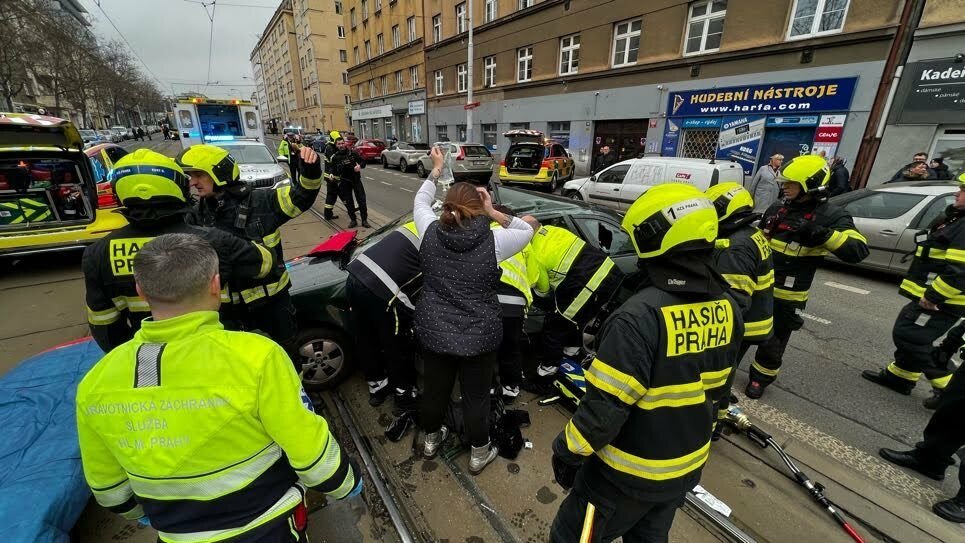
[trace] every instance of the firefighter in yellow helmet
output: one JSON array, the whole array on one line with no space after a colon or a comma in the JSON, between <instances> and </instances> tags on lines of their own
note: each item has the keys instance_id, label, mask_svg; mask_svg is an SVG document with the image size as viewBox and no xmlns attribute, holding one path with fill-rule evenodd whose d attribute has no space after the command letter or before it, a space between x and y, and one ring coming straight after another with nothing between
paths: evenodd
<instances>
[{"instance_id":1,"label":"firefighter in yellow helmet","mask_svg":"<svg viewBox=\"0 0 965 543\"><path fill-rule=\"evenodd\" d=\"M785 198L771 205L765 212L761 222L763 231L773 252L774 268L774 335L759 346L750 370L750 379L745 391L748 397L755 399L762 396L766 387L775 380L782 365L784 353L792 333L802 327L803 321L799 313L805 309L815 272L825 256L831 254L848 263L857 263L866 258L869 252L866 239L855 227L851 216L846 210L827 201L827 186L830 176L830 169L824 158L816 155L802 155L794 158L784 165L777 176L783 187Z\"/></svg>"},{"instance_id":2,"label":"firefighter in yellow helmet","mask_svg":"<svg viewBox=\"0 0 965 543\"><path fill-rule=\"evenodd\" d=\"M151 315L133 337L100 360L79 383L76 396L77 431L84 474L97 502L129 519L152 524L161 542L305 542L305 490L311 487L339 500L362 492L361 474L338 444L325 419L316 415L285 352L274 341L256 334L225 331L218 319L219 293L218 256L205 241L191 234L166 234L149 241L133 259L137 290L151 306Z\"/></svg>"},{"instance_id":3,"label":"firefighter in yellow helmet","mask_svg":"<svg viewBox=\"0 0 965 543\"><path fill-rule=\"evenodd\" d=\"M339 178L334 170L331 158L337 151L337 147L336 142L342 138L340 132L336 130L329 131L329 139L324 148L323 154L324 164L323 173L326 184L326 189L323 216L326 220L333 220L339 218L334 213L334 208L340 194L340 189Z\"/></svg>"},{"instance_id":4,"label":"firefighter in yellow helmet","mask_svg":"<svg viewBox=\"0 0 965 543\"><path fill-rule=\"evenodd\" d=\"M209 242L218 253L222 282L227 285L265 278L274 265L274 255L263 246L215 229L186 225L184 219L191 209L187 199L189 179L174 160L150 150L138 149L118 160L110 174L113 190L124 207L116 211L126 217L130 224L109 234L84 250L82 265L85 277L88 320L92 336L105 353L131 339L150 310L147 303L136 290L133 273L133 259L146 242L157 236L168 233L194 233Z\"/></svg>"},{"instance_id":5,"label":"firefighter in yellow helmet","mask_svg":"<svg viewBox=\"0 0 965 543\"><path fill-rule=\"evenodd\" d=\"M965 206L965 173L958 177L959 189L954 202L924 230L915 235L917 246L914 259L905 278L900 284L899 293L911 301L899 312L893 328L893 339L895 346L894 361L882 370L865 370L862 374L866 379L909 396L923 372L933 388L933 397L925 401L925 406L934 409L941 394L949 382L954 367L949 364L951 355L961 344L961 334L942 343L954 345L951 349L934 349L933 343L948 332L965 314ZM940 356L942 350L951 354Z\"/></svg>"},{"instance_id":6,"label":"firefighter in yellow helmet","mask_svg":"<svg viewBox=\"0 0 965 543\"><path fill-rule=\"evenodd\" d=\"M587 387L577 411L553 443L553 468L557 482L573 491L564 500L550 531L552 542L610 541L622 535L625 541L666 541L677 508L698 481L709 452L714 413L713 404L723 393L744 332L740 308L711 264L719 221L713 204L702 192L690 185L668 184L652 187L630 207L622 223L643 263L644 286L611 315L599 336L599 350L585 374Z\"/></svg>"},{"instance_id":7,"label":"firefighter in yellow helmet","mask_svg":"<svg viewBox=\"0 0 965 543\"><path fill-rule=\"evenodd\" d=\"M188 223L217 228L245 239L258 242L271 250L275 257L275 265L267 276L260 280L230 285L230 302L234 321L249 330L261 330L280 343L298 363L297 348L294 344L297 330L293 307L289 294L289 277L285 267L281 241L280 227L312 206L318 194L322 182L321 162L313 150L306 146L300 149L302 175L290 184L277 188L254 188L241 181L238 165L226 150L212 145L195 145L183 151L178 160L200 197L200 201L188 218Z\"/></svg>"}]
</instances>

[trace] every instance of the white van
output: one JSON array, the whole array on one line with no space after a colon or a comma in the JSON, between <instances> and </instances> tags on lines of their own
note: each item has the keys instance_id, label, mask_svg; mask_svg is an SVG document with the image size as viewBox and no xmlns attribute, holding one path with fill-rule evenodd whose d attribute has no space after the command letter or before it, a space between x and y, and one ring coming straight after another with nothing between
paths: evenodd
<instances>
[{"instance_id":1,"label":"white van","mask_svg":"<svg viewBox=\"0 0 965 543\"><path fill-rule=\"evenodd\" d=\"M622 161L607 168L588 178L581 178L564 183L563 195L575 199L601 204L620 211L626 211L637 198L654 185L669 183L681 183L693 185L702 191L718 183L729 182L743 183L744 174L741 166L737 162L665 157L646 157Z\"/></svg>"}]
</instances>

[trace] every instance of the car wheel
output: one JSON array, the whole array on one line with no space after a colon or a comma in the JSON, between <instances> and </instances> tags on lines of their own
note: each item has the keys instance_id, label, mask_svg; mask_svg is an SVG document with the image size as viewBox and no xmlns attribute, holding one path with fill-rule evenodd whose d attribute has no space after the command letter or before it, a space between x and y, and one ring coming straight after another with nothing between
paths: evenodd
<instances>
[{"instance_id":1,"label":"car wheel","mask_svg":"<svg viewBox=\"0 0 965 543\"><path fill-rule=\"evenodd\" d=\"M426 178L428 177L428 173L420 160L417 164L417 173L420 178Z\"/></svg>"},{"instance_id":2,"label":"car wheel","mask_svg":"<svg viewBox=\"0 0 965 543\"><path fill-rule=\"evenodd\" d=\"M566 197L578 201L583 201L583 199L579 191L573 190L566 193Z\"/></svg>"},{"instance_id":3,"label":"car wheel","mask_svg":"<svg viewBox=\"0 0 965 543\"><path fill-rule=\"evenodd\" d=\"M319 391L335 387L351 373L351 347L348 340L344 334L329 328L320 327L306 329L298 334L295 341L299 360L297 362L302 367L302 381L304 388L308 391Z\"/></svg>"},{"instance_id":4,"label":"car wheel","mask_svg":"<svg viewBox=\"0 0 965 543\"><path fill-rule=\"evenodd\" d=\"M389 167L388 160L383 156L381 159L383 169L388 169Z\"/></svg>"},{"instance_id":5,"label":"car wheel","mask_svg":"<svg viewBox=\"0 0 965 543\"><path fill-rule=\"evenodd\" d=\"M548 189L551 194L556 192L558 188L559 184L558 177L558 172L554 172L548 186Z\"/></svg>"},{"instance_id":6,"label":"car wheel","mask_svg":"<svg viewBox=\"0 0 965 543\"><path fill-rule=\"evenodd\" d=\"M404 173L408 171L409 166L407 162L403 157L402 159L400 159L399 167L400 171Z\"/></svg>"}]
</instances>

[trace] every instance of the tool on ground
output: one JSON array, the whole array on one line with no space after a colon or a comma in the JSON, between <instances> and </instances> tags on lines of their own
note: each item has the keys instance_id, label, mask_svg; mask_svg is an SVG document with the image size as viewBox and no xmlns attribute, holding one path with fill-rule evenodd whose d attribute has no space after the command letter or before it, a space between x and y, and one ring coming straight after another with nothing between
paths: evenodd
<instances>
[{"instance_id":1,"label":"tool on ground","mask_svg":"<svg viewBox=\"0 0 965 543\"><path fill-rule=\"evenodd\" d=\"M812 498L833 516L835 520L850 537L857 543L864 543L863 539L843 516L824 495L824 487L819 483L813 482L793 461L790 457L776 442L772 436L753 424L738 406L730 406L725 417L724 421L734 427L738 432L743 433L762 448L772 447L780 457L793 474L798 483L807 489Z\"/></svg>"}]
</instances>

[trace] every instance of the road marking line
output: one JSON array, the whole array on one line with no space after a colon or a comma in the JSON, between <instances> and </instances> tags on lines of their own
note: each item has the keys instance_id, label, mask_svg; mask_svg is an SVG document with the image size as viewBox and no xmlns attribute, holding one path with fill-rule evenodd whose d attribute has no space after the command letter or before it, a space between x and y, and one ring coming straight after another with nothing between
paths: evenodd
<instances>
[{"instance_id":1,"label":"road marking line","mask_svg":"<svg viewBox=\"0 0 965 543\"><path fill-rule=\"evenodd\" d=\"M803 312L797 313L802 317L826 325L830 325L831 321Z\"/></svg>"},{"instance_id":2,"label":"road marking line","mask_svg":"<svg viewBox=\"0 0 965 543\"><path fill-rule=\"evenodd\" d=\"M389 186L392 186L392 184L388 182L384 181L381 181L381 183Z\"/></svg>"},{"instance_id":3,"label":"road marking line","mask_svg":"<svg viewBox=\"0 0 965 543\"><path fill-rule=\"evenodd\" d=\"M402 190L412 193L416 192L415 191L404 187L398 187Z\"/></svg>"},{"instance_id":4,"label":"road marking line","mask_svg":"<svg viewBox=\"0 0 965 543\"><path fill-rule=\"evenodd\" d=\"M859 288L831 281L828 281L823 284L831 287L855 293L865 295L869 294L871 291Z\"/></svg>"}]
</instances>

